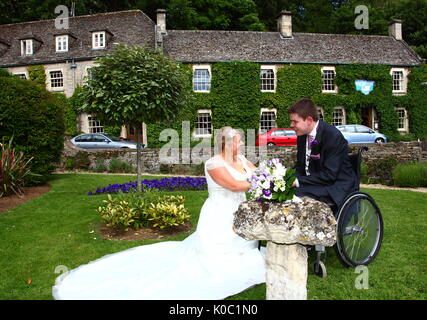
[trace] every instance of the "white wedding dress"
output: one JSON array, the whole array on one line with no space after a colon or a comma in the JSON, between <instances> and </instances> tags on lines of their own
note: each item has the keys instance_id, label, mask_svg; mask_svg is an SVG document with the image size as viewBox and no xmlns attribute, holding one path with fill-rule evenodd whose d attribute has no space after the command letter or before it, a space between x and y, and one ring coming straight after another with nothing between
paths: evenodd
<instances>
[{"instance_id":1,"label":"white wedding dress","mask_svg":"<svg viewBox=\"0 0 427 320\"><path fill-rule=\"evenodd\" d=\"M132 248L121 252L108 255L73 270L58 277L52 291L54 299L133 299L164 300L223 299L258 284L265 282L265 256L257 247L257 241L246 241L232 231L233 215L241 202L246 200L245 192L234 192L217 185L207 171L223 165L236 180L245 180L251 174L245 158L241 156L247 173L243 174L227 164L218 156L214 156L205 163L205 172L209 195L201 210L196 231L182 241L169 241Z\"/></svg>"}]
</instances>

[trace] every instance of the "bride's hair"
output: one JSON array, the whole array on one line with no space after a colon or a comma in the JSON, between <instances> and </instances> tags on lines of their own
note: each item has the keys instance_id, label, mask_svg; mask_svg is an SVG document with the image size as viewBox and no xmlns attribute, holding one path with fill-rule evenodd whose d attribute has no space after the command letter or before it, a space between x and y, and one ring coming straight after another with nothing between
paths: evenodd
<instances>
[{"instance_id":1,"label":"bride's hair","mask_svg":"<svg viewBox=\"0 0 427 320\"><path fill-rule=\"evenodd\" d=\"M231 127L229 126L225 126L220 129L219 130L216 135L216 154L220 154L225 151L226 147L231 148L233 141L234 136L235 136L240 133L239 132Z\"/></svg>"}]
</instances>

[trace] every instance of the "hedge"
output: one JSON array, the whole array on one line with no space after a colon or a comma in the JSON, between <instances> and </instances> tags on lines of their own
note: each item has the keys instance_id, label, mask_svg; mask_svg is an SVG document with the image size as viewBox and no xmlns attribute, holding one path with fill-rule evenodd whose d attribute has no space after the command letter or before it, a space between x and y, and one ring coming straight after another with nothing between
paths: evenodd
<instances>
[{"instance_id":1,"label":"hedge","mask_svg":"<svg viewBox=\"0 0 427 320\"><path fill-rule=\"evenodd\" d=\"M1 139L9 140L13 135L13 145L18 151L22 151L26 157L34 157L31 163L31 168L32 172L45 176L53 170L55 163L59 161L63 149L64 135L64 118L63 114L65 99L60 98L49 92L42 86L31 80L26 80L10 74L6 71L0 69L0 135ZM38 178L42 183L45 178Z\"/></svg>"}]
</instances>

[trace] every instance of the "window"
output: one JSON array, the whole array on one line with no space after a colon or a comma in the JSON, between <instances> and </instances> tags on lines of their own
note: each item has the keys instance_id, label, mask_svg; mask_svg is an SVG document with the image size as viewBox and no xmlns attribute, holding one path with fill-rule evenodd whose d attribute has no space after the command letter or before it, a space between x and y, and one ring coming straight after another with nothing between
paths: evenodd
<instances>
[{"instance_id":1,"label":"window","mask_svg":"<svg viewBox=\"0 0 427 320\"><path fill-rule=\"evenodd\" d=\"M405 108L396 108L396 110L398 117L398 131L401 132L408 132L409 126L407 112Z\"/></svg>"},{"instance_id":2,"label":"window","mask_svg":"<svg viewBox=\"0 0 427 320\"><path fill-rule=\"evenodd\" d=\"M63 35L59 36L56 36L56 52L67 52L68 50L68 35Z\"/></svg>"},{"instance_id":3,"label":"window","mask_svg":"<svg viewBox=\"0 0 427 320\"><path fill-rule=\"evenodd\" d=\"M345 128L345 132L352 133L356 133L356 127L354 126L346 126Z\"/></svg>"},{"instance_id":4,"label":"window","mask_svg":"<svg viewBox=\"0 0 427 320\"><path fill-rule=\"evenodd\" d=\"M89 132L92 133L103 133L103 127L101 123L96 117L90 116L88 118L89 128Z\"/></svg>"},{"instance_id":5,"label":"window","mask_svg":"<svg viewBox=\"0 0 427 320\"><path fill-rule=\"evenodd\" d=\"M276 109L261 109L260 122L260 134L262 134L272 129L277 127L276 120Z\"/></svg>"},{"instance_id":6,"label":"window","mask_svg":"<svg viewBox=\"0 0 427 320\"><path fill-rule=\"evenodd\" d=\"M276 81L275 72L275 67L269 66L261 66L260 77L260 87L262 92L275 92L275 85Z\"/></svg>"},{"instance_id":7,"label":"window","mask_svg":"<svg viewBox=\"0 0 427 320\"><path fill-rule=\"evenodd\" d=\"M404 68L392 68L390 73L392 78L392 93L397 95L402 94L406 94L407 88L407 80L408 70Z\"/></svg>"},{"instance_id":8,"label":"window","mask_svg":"<svg viewBox=\"0 0 427 320\"><path fill-rule=\"evenodd\" d=\"M372 132L372 129L368 127L360 125L359 125L357 126L356 127L356 131L359 133L368 133Z\"/></svg>"},{"instance_id":9,"label":"window","mask_svg":"<svg viewBox=\"0 0 427 320\"><path fill-rule=\"evenodd\" d=\"M296 134L294 130L285 130L285 135L288 136L296 136Z\"/></svg>"},{"instance_id":10,"label":"window","mask_svg":"<svg viewBox=\"0 0 427 320\"><path fill-rule=\"evenodd\" d=\"M209 64L204 66L200 65L198 66L193 66L193 91L198 92L210 92L211 82L211 73Z\"/></svg>"},{"instance_id":11,"label":"window","mask_svg":"<svg viewBox=\"0 0 427 320\"><path fill-rule=\"evenodd\" d=\"M273 136L284 136L286 135L284 130L275 130L270 134Z\"/></svg>"},{"instance_id":12,"label":"window","mask_svg":"<svg viewBox=\"0 0 427 320\"><path fill-rule=\"evenodd\" d=\"M51 71L49 72L50 80L50 87L51 89L60 88L62 89L64 85L63 78L63 74L61 70L54 70L56 71Z\"/></svg>"},{"instance_id":13,"label":"window","mask_svg":"<svg viewBox=\"0 0 427 320\"><path fill-rule=\"evenodd\" d=\"M92 35L92 48L95 49L101 49L105 48L106 41L105 36L105 31L100 31L102 32L93 32Z\"/></svg>"},{"instance_id":14,"label":"window","mask_svg":"<svg viewBox=\"0 0 427 320\"><path fill-rule=\"evenodd\" d=\"M25 40L21 40L21 56L33 55L33 40L29 39Z\"/></svg>"},{"instance_id":15,"label":"window","mask_svg":"<svg viewBox=\"0 0 427 320\"><path fill-rule=\"evenodd\" d=\"M92 135L91 135L86 134L82 135L76 138L75 141L78 142L90 142L92 138Z\"/></svg>"},{"instance_id":16,"label":"window","mask_svg":"<svg viewBox=\"0 0 427 320\"><path fill-rule=\"evenodd\" d=\"M212 126L211 111L209 110L199 110L198 113L196 123L196 128L195 135L200 137L201 136L211 136L212 132Z\"/></svg>"},{"instance_id":17,"label":"window","mask_svg":"<svg viewBox=\"0 0 427 320\"><path fill-rule=\"evenodd\" d=\"M91 141L94 142L105 142L106 138L104 136L96 134L94 134L93 136L92 134L92 138Z\"/></svg>"},{"instance_id":18,"label":"window","mask_svg":"<svg viewBox=\"0 0 427 320\"><path fill-rule=\"evenodd\" d=\"M394 71L392 75L393 83L393 91L402 91L403 89L403 72L401 71Z\"/></svg>"},{"instance_id":19,"label":"window","mask_svg":"<svg viewBox=\"0 0 427 320\"><path fill-rule=\"evenodd\" d=\"M317 109L318 113L319 120L323 120L322 121L324 120L324 116L323 107L322 109L321 107Z\"/></svg>"},{"instance_id":20,"label":"window","mask_svg":"<svg viewBox=\"0 0 427 320\"><path fill-rule=\"evenodd\" d=\"M325 93L336 93L337 89L334 82L335 74L335 67L323 67L321 71L322 71L322 92Z\"/></svg>"},{"instance_id":21,"label":"window","mask_svg":"<svg viewBox=\"0 0 427 320\"><path fill-rule=\"evenodd\" d=\"M345 115L344 108L340 107L336 107L333 111L332 116L332 125L336 126L345 124Z\"/></svg>"},{"instance_id":22,"label":"window","mask_svg":"<svg viewBox=\"0 0 427 320\"><path fill-rule=\"evenodd\" d=\"M13 74L21 78L22 79L28 79L27 74L24 72L20 73L15 73Z\"/></svg>"}]
</instances>

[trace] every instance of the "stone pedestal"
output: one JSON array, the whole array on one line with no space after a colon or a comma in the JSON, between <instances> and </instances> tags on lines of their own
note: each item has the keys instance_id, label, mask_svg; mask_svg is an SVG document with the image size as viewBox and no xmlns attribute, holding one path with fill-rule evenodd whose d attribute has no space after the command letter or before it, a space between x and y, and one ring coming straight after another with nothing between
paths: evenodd
<instances>
[{"instance_id":1,"label":"stone pedestal","mask_svg":"<svg viewBox=\"0 0 427 320\"><path fill-rule=\"evenodd\" d=\"M303 197L301 202L267 202L245 201L239 207L234 216L233 230L244 239L251 240L267 240L266 265L266 283L267 291L266 296L268 300L305 300L307 296L307 251L305 245L312 245L333 246L336 241L336 221L331 210L328 205L310 198Z\"/></svg>"},{"instance_id":2,"label":"stone pedestal","mask_svg":"<svg viewBox=\"0 0 427 320\"><path fill-rule=\"evenodd\" d=\"M277 244L271 241L267 243L266 265L267 273L266 271L267 300L306 300L307 296L307 291L306 287L307 279L307 248L299 244L289 245Z\"/></svg>"}]
</instances>

